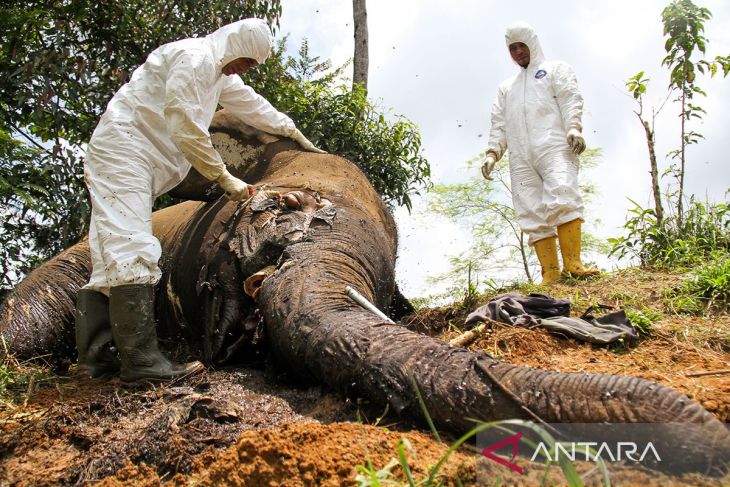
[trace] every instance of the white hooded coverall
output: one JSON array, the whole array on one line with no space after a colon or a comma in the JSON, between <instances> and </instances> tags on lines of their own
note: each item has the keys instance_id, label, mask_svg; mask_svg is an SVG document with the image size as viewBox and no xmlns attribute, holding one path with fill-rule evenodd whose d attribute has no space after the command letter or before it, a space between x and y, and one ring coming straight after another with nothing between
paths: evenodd
<instances>
[{"instance_id":1,"label":"white hooded coverall","mask_svg":"<svg viewBox=\"0 0 730 487\"><path fill-rule=\"evenodd\" d=\"M292 120L272 107L270 103L245 84L238 75L225 76L221 70L229 62L241 57L254 59L260 64L266 60L272 48L272 33L264 20L246 19L224 26L206 37L185 39L163 45L152 52L144 63L135 70L131 78L112 98L89 142L85 160L84 176L92 201L92 209L89 239L93 269L90 281L85 287L108 294L110 287L127 284L156 284L161 276L158 264L161 254L160 242L152 235L152 206L155 198L169 191L184 179L192 166L208 179L216 180L226 167L210 140L208 129L218 104L249 125L272 134L289 136L297 129Z\"/></svg>"},{"instance_id":2,"label":"white hooded coverall","mask_svg":"<svg viewBox=\"0 0 730 487\"><path fill-rule=\"evenodd\" d=\"M487 151L493 151L499 160L508 148L513 202L519 226L528 236L529 245L557 234L556 227L582 217L583 205L577 182L579 162L566 141L567 131L573 127L582 130L582 114L583 100L578 88L574 72L568 64L560 61L546 61L534 29L526 23L520 22L508 27L506 34L506 46L519 42L526 44L531 52L529 65L500 85L491 113L491 129Z\"/></svg>"}]
</instances>

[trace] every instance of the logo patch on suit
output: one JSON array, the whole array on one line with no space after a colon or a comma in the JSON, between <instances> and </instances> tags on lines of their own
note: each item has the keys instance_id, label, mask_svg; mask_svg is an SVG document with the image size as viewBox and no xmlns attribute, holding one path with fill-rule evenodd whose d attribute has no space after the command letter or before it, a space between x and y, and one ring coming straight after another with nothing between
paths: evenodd
<instances>
[{"instance_id":1,"label":"logo patch on suit","mask_svg":"<svg viewBox=\"0 0 730 487\"><path fill-rule=\"evenodd\" d=\"M541 79L547 75L547 73L545 70L541 69L536 72L535 77L537 79Z\"/></svg>"}]
</instances>

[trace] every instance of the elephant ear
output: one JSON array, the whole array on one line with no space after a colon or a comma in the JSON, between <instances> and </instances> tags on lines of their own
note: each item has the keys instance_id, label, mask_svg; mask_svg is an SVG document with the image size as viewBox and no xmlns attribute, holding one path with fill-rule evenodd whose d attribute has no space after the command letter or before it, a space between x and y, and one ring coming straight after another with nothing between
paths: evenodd
<instances>
[{"instance_id":1,"label":"elephant ear","mask_svg":"<svg viewBox=\"0 0 730 487\"><path fill-rule=\"evenodd\" d=\"M244 144L247 142L252 145L264 145L279 140L280 137L262 131L247 124L234 115L229 113L224 108L215 113L211 122L209 131L212 136L216 133L224 133Z\"/></svg>"},{"instance_id":2,"label":"elephant ear","mask_svg":"<svg viewBox=\"0 0 730 487\"><path fill-rule=\"evenodd\" d=\"M312 216L313 219L321 220L328 224L331 227L334 223L334 219L336 215L337 211L335 205L328 205L316 211Z\"/></svg>"},{"instance_id":3,"label":"elephant ear","mask_svg":"<svg viewBox=\"0 0 730 487\"><path fill-rule=\"evenodd\" d=\"M261 162L264 148L268 143L279 141L278 137L268 134L245 123L235 116L223 110L219 110L214 116L210 126L211 142L220 155L228 171L233 175L250 183L247 173Z\"/></svg>"},{"instance_id":4,"label":"elephant ear","mask_svg":"<svg viewBox=\"0 0 730 487\"><path fill-rule=\"evenodd\" d=\"M234 176L247 181L246 173L258 163L263 152L263 145L279 140L279 138L248 125L238 118L222 109L216 112L210 126L211 141L216 150L220 153L228 171ZM203 201L209 202L217 199L223 195L223 191L218 184L205 178L196 169L192 167L185 179L168 193L172 197L186 200Z\"/></svg>"}]
</instances>

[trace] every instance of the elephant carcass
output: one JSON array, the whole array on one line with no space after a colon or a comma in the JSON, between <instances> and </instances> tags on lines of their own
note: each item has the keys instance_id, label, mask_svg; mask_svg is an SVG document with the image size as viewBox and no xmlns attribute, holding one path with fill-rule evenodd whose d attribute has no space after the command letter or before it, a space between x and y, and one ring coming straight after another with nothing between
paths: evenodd
<instances>
[{"instance_id":1,"label":"elephant carcass","mask_svg":"<svg viewBox=\"0 0 730 487\"><path fill-rule=\"evenodd\" d=\"M692 448L675 452L672 467L678 470L695 469L718 472L726 468L730 454L730 433L714 416L683 395L651 381L622 376L549 372L501 362L481 353L455 347L383 321L350 301L344 287L353 287L381 309L388 309L395 288L396 229L392 216L366 178L351 162L336 156L302 152L290 141L256 141L229 124L218 128L227 149L219 148L230 164L230 154L247 154L245 161L230 165L232 172L260 188L255 198L245 204L219 199L206 203L188 202L154 213L153 227L163 246L163 276L157 293L160 336L181 336L208 365L239 361L254 353L259 322L263 319L267 346L279 364L302 376L380 405L389 404L392 411L418 417L421 413L412 384L417 386L436 425L459 434L474 426L470 419L490 420L539 417L549 423L655 423L659 430L675 422L702 426L689 430L682 440ZM21 358L68 351L74 293L88 278L88 250L83 242L45 264L20 284L0 308L0 330L11 351ZM261 283L256 302L243 292L245 278L272 264L275 271ZM188 195L212 198L216 187L187 184Z\"/></svg>"}]
</instances>

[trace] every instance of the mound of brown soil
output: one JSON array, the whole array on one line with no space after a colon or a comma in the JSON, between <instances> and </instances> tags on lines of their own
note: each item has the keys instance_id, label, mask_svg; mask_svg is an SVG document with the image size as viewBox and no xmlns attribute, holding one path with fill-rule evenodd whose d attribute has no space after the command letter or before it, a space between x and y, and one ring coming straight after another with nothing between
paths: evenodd
<instances>
[{"instance_id":1,"label":"mound of brown soil","mask_svg":"<svg viewBox=\"0 0 730 487\"><path fill-rule=\"evenodd\" d=\"M116 380L92 381L53 376L30 382L0 402L0 485L75 485L103 480L103 485L355 485L357 475L367 475L357 465L370 468L382 480L406 481L406 473L397 461L399 442L408 439L403 449L415 481L423 480L447 450L450 440L441 442L402 423L389 423L387 428L357 422L374 423L381 412L355 406L346 399L316 387L298 387L256 369L212 371L178 384L129 389ZM572 300L579 311L595 303L651 311L657 315L650 332L636 346L599 347L539 331L496 325L471 345L501 359L524 365L573 372L597 372L640 376L663 383L690 396L725 421L730 421L730 317L726 313L703 317L678 316L664 306L663 296L677 281L677 275L634 270L590 281L519 290L523 292L539 291ZM522 475L485 459L472 448L460 448L439 471L447 485L455 485L457 476L464 485L505 483L527 485L539 484L543 477L543 465L530 465ZM691 475L676 481L658 473L611 466L611 479L614 485L730 485L730 473L720 480ZM448 341L459 334L448 323L460 325L470 308L425 309L410 318L410 326ZM576 467L586 484L598 484L602 480L593 463L577 462ZM548 484L565 484L565 480L557 467L547 477Z\"/></svg>"}]
</instances>

